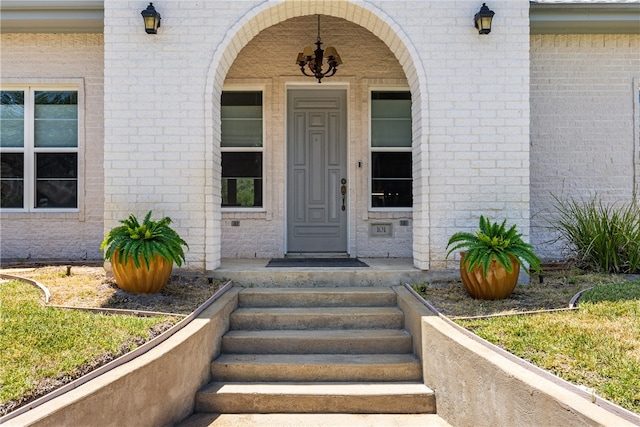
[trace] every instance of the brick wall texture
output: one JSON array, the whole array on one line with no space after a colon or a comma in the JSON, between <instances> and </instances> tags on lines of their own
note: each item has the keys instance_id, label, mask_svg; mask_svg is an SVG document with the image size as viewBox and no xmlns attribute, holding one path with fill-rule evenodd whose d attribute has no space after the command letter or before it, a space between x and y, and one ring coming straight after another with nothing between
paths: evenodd
<instances>
[{"instance_id":1,"label":"brick wall texture","mask_svg":"<svg viewBox=\"0 0 640 427\"><path fill-rule=\"evenodd\" d=\"M447 238L455 231L476 228L479 214L518 224L524 236L554 255L541 222L548 214L550 192L602 189L613 197L623 197L632 191L638 154L634 142L633 93L637 98L638 42L637 36L529 36L528 0L496 0L490 5L496 12L492 34L479 36L471 21L479 6L469 1L264 1L166 2L156 6L164 18L157 36L144 34L138 1L106 0L104 42L101 35L2 35L2 77L41 78L51 75L83 77L87 83L86 166L85 203L81 215L25 214L3 214L3 256L24 256L36 241L50 253L62 245L71 257L94 255L104 232L132 212L141 215L152 209L157 216L170 215L178 232L190 243L186 268L212 270L226 257L276 257L285 254L286 195L286 93L289 88L317 87L315 80L302 76L294 63L297 52L316 41L316 14L322 14L322 41L337 48L344 62L335 76L323 81L322 87L347 89L349 126L349 253L355 256L412 257L417 268L454 268L456 258L445 260ZM369 209L369 90L404 87L412 92L414 205L413 211L376 211ZM264 209L251 212L220 209L220 94L223 89L241 87L264 90ZM58 221L70 244L53 243L52 236L20 238L19 233L31 233L46 220ZM392 224L392 236L370 237L371 224ZM38 52L27 59L18 52ZM593 156L594 143L603 155Z\"/></svg>"},{"instance_id":2,"label":"brick wall texture","mask_svg":"<svg viewBox=\"0 0 640 427\"><path fill-rule=\"evenodd\" d=\"M103 173L103 145L104 141L103 114L103 49L104 43L102 34L1 34L0 83L52 85L75 84L84 96L84 137L80 137L79 170L79 213L0 213L0 258L4 260L11 259L63 259L68 260L101 259L99 246L103 236L103 216L104 196Z\"/></svg>"},{"instance_id":3,"label":"brick wall texture","mask_svg":"<svg viewBox=\"0 0 640 427\"><path fill-rule=\"evenodd\" d=\"M141 212L151 209L174 218L178 228L190 244L189 267L211 269L219 265L219 257L282 256L285 250L284 100L288 86L315 83L301 75L293 63L298 50L316 40L316 14L323 14L323 40L337 47L345 63L336 75L322 84L346 87L349 95L349 196L349 251L358 256L413 256L417 267L444 267L446 236L463 227L474 227L479 213L506 217L522 226L526 236L529 232L528 155L529 129L528 1L495 1L497 30L489 37L478 35L471 22L478 5L464 1L438 2L257 1L167 2L162 5L163 24L157 36L141 33L136 1L105 1L105 229L133 209ZM225 85L261 86L265 91L265 210L253 213L220 211L219 95ZM371 212L368 208L368 90L386 86L410 88L414 104L414 212ZM370 223L393 223L393 237L369 237ZM363 170L355 168L355 161L364 160ZM230 227L231 220L240 221L240 227ZM400 220L409 220L408 226L400 226Z\"/></svg>"},{"instance_id":4,"label":"brick wall texture","mask_svg":"<svg viewBox=\"0 0 640 427\"><path fill-rule=\"evenodd\" d=\"M543 257L561 260L565 254L560 242L554 243L555 235L549 229L557 215L554 196L563 199L588 200L594 196L606 203L629 202L634 195L640 195L638 184L639 157L638 136L640 114L637 108L640 72L640 35L538 35L531 38L531 188L532 240Z\"/></svg>"}]
</instances>

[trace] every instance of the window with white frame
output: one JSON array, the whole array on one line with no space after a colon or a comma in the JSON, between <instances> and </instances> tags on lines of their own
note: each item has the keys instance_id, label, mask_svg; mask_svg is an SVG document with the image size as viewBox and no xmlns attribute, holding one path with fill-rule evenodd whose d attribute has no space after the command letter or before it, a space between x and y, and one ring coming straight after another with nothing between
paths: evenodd
<instances>
[{"instance_id":1,"label":"window with white frame","mask_svg":"<svg viewBox=\"0 0 640 427\"><path fill-rule=\"evenodd\" d=\"M221 146L222 168L222 207L235 208L258 208L263 206L263 104L261 91L223 91L221 99Z\"/></svg>"},{"instance_id":2,"label":"window with white frame","mask_svg":"<svg viewBox=\"0 0 640 427\"><path fill-rule=\"evenodd\" d=\"M79 150L78 91L69 89L56 89L32 87L4 89L0 91L0 209L8 210L33 211L51 209L57 210L68 209L74 210L78 208L78 154Z\"/></svg>"},{"instance_id":3,"label":"window with white frame","mask_svg":"<svg viewBox=\"0 0 640 427\"><path fill-rule=\"evenodd\" d=\"M412 208L412 136L411 95L409 91L371 91L371 164L371 208Z\"/></svg>"}]
</instances>

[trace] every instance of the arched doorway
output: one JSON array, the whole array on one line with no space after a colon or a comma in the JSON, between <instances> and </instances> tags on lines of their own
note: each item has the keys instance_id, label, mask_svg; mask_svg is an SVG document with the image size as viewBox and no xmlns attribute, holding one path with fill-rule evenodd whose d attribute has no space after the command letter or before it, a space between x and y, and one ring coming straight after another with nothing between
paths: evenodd
<instances>
[{"instance_id":1,"label":"arched doorway","mask_svg":"<svg viewBox=\"0 0 640 427\"><path fill-rule=\"evenodd\" d=\"M321 15L323 41L337 47L345 63L334 77L323 81L321 89L343 91L345 98L344 114L347 119L345 164L342 178L348 183L345 201L345 252L355 256L386 256L392 238L397 244L395 256L413 257L415 266L428 268L427 251L415 251L414 247L424 248L428 240L425 184L420 175L422 168L415 166L426 160L427 152L423 139L427 129L422 112L426 98L421 67L413 62L412 47L400 31L392 29L383 15L346 1L329 3L310 1L299 9L284 7L288 2L270 7L260 6L229 32L224 44L215 52L208 78L207 97L207 156L214 166L207 176L208 184L216 196L220 194L224 174L218 166L228 150L221 138L221 113L220 96L223 91L259 90L264 96L262 108L264 124L262 155L264 192L263 205L253 209L221 209L214 196L207 205L207 269L216 268L222 257L276 256L288 252L290 223L287 219L292 215L291 191L295 191L287 182L294 168L286 161L292 154L287 152L286 143L291 113L287 111L287 96L292 90L319 89L316 81L301 75L294 62L297 51L315 40L317 15ZM381 90L409 91L412 99L412 138L410 151L413 156L413 206L402 214L402 210L371 209L371 175L370 108L372 92ZM333 7L338 3L347 4L346 8ZM245 241L246 247L238 245L238 241ZM375 229L383 230L379 235L374 234ZM310 252L313 245L304 249Z\"/></svg>"}]
</instances>

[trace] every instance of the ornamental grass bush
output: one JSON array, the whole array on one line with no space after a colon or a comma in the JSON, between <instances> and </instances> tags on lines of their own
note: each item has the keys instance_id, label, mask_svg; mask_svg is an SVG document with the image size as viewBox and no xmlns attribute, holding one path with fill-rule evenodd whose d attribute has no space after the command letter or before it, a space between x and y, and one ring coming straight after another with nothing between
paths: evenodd
<instances>
[{"instance_id":1,"label":"ornamental grass bush","mask_svg":"<svg viewBox=\"0 0 640 427\"><path fill-rule=\"evenodd\" d=\"M552 223L552 229L558 233L558 238L562 240L571 256L576 262L578 267L588 270L617 274L627 274L640 273L640 204L634 197L629 203L613 204L606 204L594 197L588 200L563 200L554 196L556 208L559 214L558 218Z\"/></svg>"}]
</instances>

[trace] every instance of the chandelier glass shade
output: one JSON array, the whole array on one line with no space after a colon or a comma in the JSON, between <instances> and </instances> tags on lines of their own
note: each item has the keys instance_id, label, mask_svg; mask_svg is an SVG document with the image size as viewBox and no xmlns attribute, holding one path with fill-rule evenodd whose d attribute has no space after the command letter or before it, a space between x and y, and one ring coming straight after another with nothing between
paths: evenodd
<instances>
[{"instance_id":1,"label":"chandelier glass shade","mask_svg":"<svg viewBox=\"0 0 640 427\"><path fill-rule=\"evenodd\" d=\"M320 17L318 14L318 34L316 44L317 47L314 51L311 46L306 46L303 51L298 53L296 62L300 67L301 72L306 76L317 78L320 84L323 77L332 77L336 72L338 66L343 63L337 51L334 47L328 46L325 51L321 48L322 42L320 34ZM323 63L326 56L326 65Z\"/></svg>"}]
</instances>

